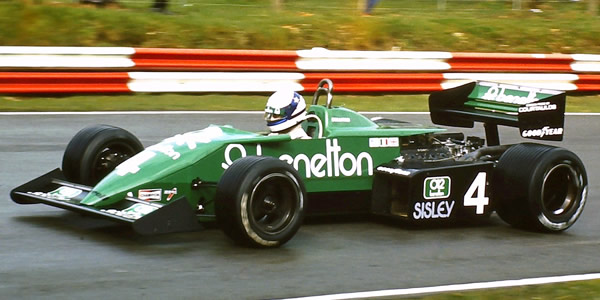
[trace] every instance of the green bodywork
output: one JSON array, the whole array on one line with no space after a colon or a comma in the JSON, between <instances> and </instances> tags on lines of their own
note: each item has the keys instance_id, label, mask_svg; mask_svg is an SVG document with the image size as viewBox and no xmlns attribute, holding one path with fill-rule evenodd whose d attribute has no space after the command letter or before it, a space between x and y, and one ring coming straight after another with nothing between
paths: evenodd
<instances>
[{"instance_id":1,"label":"green bodywork","mask_svg":"<svg viewBox=\"0 0 600 300\"><path fill-rule=\"evenodd\" d=\"M114 206L126 196L143 199L142 193L154 192L153 200L165 204L174 199L185 195L193 207L202 206L202 217L210 219L214 216L214 199L216 184L229 165L238 158L252 155L277 157L293 165L303 179L308 193L365 190L371 189L374 168L399 156L402 137L444 131L440 128L404 123L396 123L387 126L379 125L359 114L344 108L314 105L309 108L309 114L315 114L321 121L323 129L322 137L318 138L320 127L317 120L305 121L304 128L309 131L315 128L314 138L292 140L289 135L269 135L244 131L227 126L212 125L207 128L174 136L148 148L120 165L93 188L93 189L79 204L93 206L99 209ZM175 191L176 195L169 198Z\"/></svg>"},{"instance_id":2,"label":"green bodywork","mask_svg":"<svg viewBox=\"0 0 600 300\"><path fill-rule=\"evenodd\" d=\"M319 199L320 194L327 193L336 197L345 192L372 192L374 175L376 168L399 158L402 150L427 150L430 135L446 129L383 119L376 122L348 109L331 106L331 89L325 89L320 82L308 112L308 118L301 124L311 139L292 139L288 134L274 135L244 131L227 126L212 125L204 129L177 135L149 147L122 163L93 187L68 182L60 169L56 169L14 189L10 193L14 201L21 204L43 203L62 208L103 217L133 225L137 233L148 234L186 230L198 225L198 221L215 221L215 203L218 182L235 160L248 156L266 156L275 157L292 165L302 180L309 198ZM565 94L557 91L486 82L474 82L431 94L429 100L431 121L435 124L459 127L473 127L474 122L484 122L487 144L499 144L497 125L518 127L522 137L547 140L561 140L563 135ZM327 105L317 105L319 94L327 94Z\"/></svg>"}]
</instances>

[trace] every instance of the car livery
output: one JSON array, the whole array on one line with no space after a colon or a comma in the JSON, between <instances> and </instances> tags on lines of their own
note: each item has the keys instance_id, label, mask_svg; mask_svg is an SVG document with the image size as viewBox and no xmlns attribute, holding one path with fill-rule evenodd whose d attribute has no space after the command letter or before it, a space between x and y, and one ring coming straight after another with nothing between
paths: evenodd
<instances>
[{"instance_id":1,"label":"car livery","mask_svg":"<svg viewBox=\"0 0 600 300\"><path fill-rule=\"evenodd\" d=\"M41 203L102 217L131 225L139 234L153 234L198 229L203 222L217 222L227 235L240 244L259 247L277 247L291 239L299 228L305 215L339 213L366 213L418 223L439 223L486 218L494 211L509 224L525 229L545 231L563 231L572 225L582 212L587 196L587 176L583 164L575 154L563 148L531 143L500 145L498 125L518 127L522 137L541 140L561 140L564 133L565 94L557 91L486 82L475 82L431 94L429 101L432 121L436 124L459 127L472 127L476 121L484 124L486 137L465 137L460 133L448 133L445 129L380 118L371 120L349 109L332 106L333 83L326 79L320 82L302 126L312 139L292 139L287 134L273 135L245 131L228 126L213 125L200 130L176 135L144 149L137 138L123 129L107 125L92 125L77 133L66 148L61 169L56 169L13 190L10 197L19 204ZM321 95L327 95L326 105L317 104Z\"/></svg>"}]
</instances>

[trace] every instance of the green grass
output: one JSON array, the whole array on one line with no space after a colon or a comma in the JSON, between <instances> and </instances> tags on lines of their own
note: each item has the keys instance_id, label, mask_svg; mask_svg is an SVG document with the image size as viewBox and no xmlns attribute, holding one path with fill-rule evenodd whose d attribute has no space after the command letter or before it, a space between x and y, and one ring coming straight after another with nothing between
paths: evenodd
<instances>
[{"instance_id":1,"label":"green grass","mask_svg":"<svg viewBox=\"0 0 600 300\"><path fill-rule=\"evenodd\" d=\"M82 5L70 0L0 1L0 45L120 46L149 47L257 49L303 49L315 47L326 47L330 49L374 50L389 50L393 47L404 50L481 51L485 52L572 53L600 53L600 45L597 41L600 31L600 19L588 13L585 1L548 2L537 6L544 12L534 14L525 7L521 10L511 10L511 1L447 1L446 10L437 10L437 0L405 0L381 1L370 16L363 16L357 6L357 0L304 0L300 1L280 0L285 4L278 10L271 6L272 0L213 0L207 1L191 0L171 1L169 9L175 13L169 16L148 11L152 1L117 1L118 5L101 8L90 5Z\"/></svg>"},{"instance_id":2,"label":"green grass","mask_svg":"<svg viewBox=\"0 0 600 300\"><path fill-rule=\"evenodd\" d=\"M203 95L157 94L136 94L134 95L102 96L36 97L28 97L10 96L0 97L0 111L115 111L138 110L148 111L171 110L205 110L218 111L222 110L251 111L263 110L268 95L223 95L219 94ZM427 95L364 96L339 95L334 97L334 105L347 107L359 111L427 111ZM310 102L312 98L308 95L304 95L306 100Z\"/></svg>"},{"instance_id":3,"label":"green grass","mask_svg":"<svg viewBox=\"0 0 600 300\"><path fill-rule=\"evenodd\" d=\"M111 96L103 95L55 97L40 97L0 96L0 111L126 111L130 110L139 111L154 111L203 110L218 111L225 110L248 111L263 111L268 95L224 95L220 94L200 95L165 94L136 94L134 95L115 95ZM379 96L357 95L335 95L332 103L337 106L342 106L358 111L421 112L428 111L427 95L389 95ZM600 96L567 96L567 112L600 112ZM303 95L308 103L312 100L311 95Z\"/></svg>"},{"instance_id":4,"label":"green grass","mask_svg":"<svg viewBox=\"0 0 600 300\"><path fill-rule=\"evenodd\" d=\"M589 280L591 281L570 282L566 283L542 285L528 286L498 289L494 289L463 292L452 292L420 297L408 298L401 298L404 299L439 300L494 300L517 299L546 300L578 300L582 299L591 300L596 300L600 299L600 280Z\"/></svg>"}]
</instances>

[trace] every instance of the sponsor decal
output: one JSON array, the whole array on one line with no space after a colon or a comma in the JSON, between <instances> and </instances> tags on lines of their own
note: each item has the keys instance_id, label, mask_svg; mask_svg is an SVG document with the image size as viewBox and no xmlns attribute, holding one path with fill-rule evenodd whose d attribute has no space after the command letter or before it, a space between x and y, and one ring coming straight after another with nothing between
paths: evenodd
<instances>
[{"instance_id":1,"label":"sponsor decal","mask_svg":"<svg viewBox=\"0 0 600 300\"><path fill-rule=\"evenodd\" d=\"M167 195L166 201L170 201L176 194L177 196L177 188L173 188L172 190L166 190L164 191L164 195Z\"/></svg>"},{"instance_id":2,"label":"sponsor decal","mask_svg":"<svg viewBox=\"0 0 600 300\"><path fill-rule=\"evenodd\" d=\"M373 171L373 163L372 158L368 152L361 152L356 156L349 152L342 153L342 149L338 144L338 139L327 139L325 153L318 153L310 157L304 154L299 154L294 157L285 153L278 158L292 165L297 171L302 163L305 168L305 177L309 178L313 176L318 178L327 177L352 176L362 176L363 165L367 170L368 175L372 175Z\"/></svg>"},{"instance_id":3,"label":"sponsor decal","mask_svg":"<svg viewBox=\"0 0 600 300\"><path fill-rule=\"evenodd\" d=\"M453 200L433 200L431 201L421 201L414 204L412 216L414 220L429 219L441 219L451 217L452 212L456 202ZM487 179L487 172L479 172L467 190L463 198L463 203L464 207L474 207L476 215L481 215L485 213L485 209L489 204L489 199L486 195ZM424 195L426 199L435 199L448 198L450 195L450 187L451 181L449 177L445 176L439 177L432 177L424 179L426 184Z\"/></svg>"},{"instance_id":4,"label":"sponsor decal","mask_svg":"<svg viewBox=\"0 0 600 300\"><path fill-rule=\"evenodd\" d=\"M363 176L363 169L367 170L368 175L373 175L373 160L370 154L366 152L362 152L355 156L354 154L342 151L337 139L326 139L325 153L317 153L310 157L305 154L299 154L295 156L287 154L283 154L278 158L290 164L297 170L303 165L305 169L305 177L309 178L314 176L318 178L327 177L352 176ZM225 162L222 163L222 168L227 169L233 162L231 154L234 149L241 157L245 157L247 152L243 145L237 144L230 144L225 148L224 157ZM257 155L262 155L262 149L260 145L257 145Z\"/></svg>"},{"instance_id":5,"label":"sponsor decal","mask_svg":"<svg viewBox=\"0 0 600 300\"><path fill-rule=\"evenodd\" d=\"M482 96L482 99L487 100L506 103L515 104L519 104L521 105L537 101L539 100L535 91L530 89L527 96L507 95L505 92L506 88L513 89L520 89L516 86L500 85L491 85L487 92Z\"/></svg>"},{"instance_id":6,"label":"sponsor decal","mask_svg":"<svg viewBox=\"0 0 600 300\"><path fill-rule=\"evenodd\" d=\"M414 206L413 217L415 220L424 219L450 218L452 211L456 201L441 201L437 202L433 201L429 201L427 202L416 202Z\"/></svg>"},{"instance_id":7,"label":"sponsor decal","mask_svg":"<svg viewBox=\"0 0 600 300\"><path fill-rule=\"evenodd\" d=\"M142 200L149 201L160 201L162 198L162 189L142 189L138 191L138 198Z\"/></svg>"},{"instance_id":8,"label":"sponsor decal","mask_svg":"<svg viewBox=\"0 0 600 300\"><path fill-rule=\"evenodd\" d=\"M549 102L541 102L539 103L534 103L526 104L525 106L519 107L518 112L521 113L525 113L543 111L552 111L557 109L557 105Z\"/></svg>"},{"instance_id":9,"label":"sponsor decal","mask_svg":"<svg viewBox=\"0 0 600 300\"><path fill-rule=\"evenodd\" d=\"M76 197L82 193L83 191L79 189L63 186L55 190L47 193L43 192L29 192L29 194L45 198L53 199L57 200L66 201L70 200Z\"/></svg>"},{"instance_id":10,"label":"sponsor decal","mask_svg":"<svg viewBox=\"0 0 600 300\"><path fill-rule=\"evenodd\" d=\"M391 174L396 174L406 176L408 176L412 173L409 171L397 168L392 168L381 166L380 166L376 168L378 169L376 170L384 172Z\"/></svg>"},{"instance_id":11,"label":"sponsor decal","mask_svg":"<svg viewBox=\"0 0 600 300\"><path fill-rule=\"evenodd\" d=\"M393 137L389 138L369 138L369 147L372 148L395 147L399 147L400 143L399 142L399 138L397 137Z\"/></svg>"},{"instance_id":12,"label":"sponsor decal","mask_svg":"<svg viewBox=\"0 0 600 300\"><path fill-rule=\"evenodd\" d=\"M231 158L231 151L233 150L237 150L240 154L241 157L246 157L247 155L246 149L245 149L243 145L239 144L229 144L226 148L224 154L225 161L221 165L223 169L227 169L233 162ZM257 156L261 156L262 154L262 149L259 144L258 146L257 144Z\"/></svg>"},{"instance_id":13,"label":"sponsor decal","mask_svg":"<svg viewBox=\"0 0 600 300\"><path fill-rule=\"evenodd\" d=\"M332 117L331 119L332 123L350 123L351 121L351 119L347 117Z\"/></svg>"},{"instance_id":14,"label":"sponsor decal","mask_svg":"<svg viewBox=\"0 0 600 300\"><path fill-rule=\"evenodd\" d=\"M451 179L447 176L442 176L440 177L429 177L424 180L424 185L423 192L424 198L429 200L432 199L444 199L450 196Z\"/></svg>"},{"instance_id":15,"label":"sponsor decal","mask_svg":"<svg viewBox=\"0 0 600 300\"><path fill-rule=\"evenodd\" d=\"M122 210L112 209L103 209L100 211L104 212L125 218L130 219L136 220L141 218L146 215L158 209L158 207L147 205L141 203L137 203L127 208Z\"/></svg>"},{"instance_id":16,"label":"sponsor decal","mask_svg":"<svg viewBox=\"0 0 600 300\"><path fill-rule=\"evenodd\" d=\"M463 205L466 207L476 207L476 214L480 215L485 213L485 208L489 203L489 199L486 195L487 176L487 172L479 172L462 199L464 200Z\"/></svg>"},{"instance_id":17,"label":"sponsor decal","mask_svg":"<svg viewBox=\"0 0 600 300\"><path fill-rule=\"evenodd\" d=\"M541 138L545 136L549 136L562 135L564 130L563 128L551 128L548 126L546 126L540 129L524 130L521 135L526 138L527 137L536 137Z\"/></svg>"}]
</instances>

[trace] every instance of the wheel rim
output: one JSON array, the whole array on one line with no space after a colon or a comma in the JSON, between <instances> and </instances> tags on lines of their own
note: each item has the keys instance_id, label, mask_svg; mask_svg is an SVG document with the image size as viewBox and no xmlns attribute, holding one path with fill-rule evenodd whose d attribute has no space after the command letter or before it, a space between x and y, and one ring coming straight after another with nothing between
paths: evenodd
<instances>
[{"instance_id":1,"label":"wheel rim","mask_svg":"<svg viewBox=\"0 0 600 300\"><path fill-rule=\"evenodd\" d=\"M300 189L297 182L287 174L278 173L274 173L261 178L254 188L250 197L249 214L250 220L258 231L266 234L275 235L283 231L292 222L296 215L298 208L299 197L301 197Z\"/></svg>"},{"instance_id":2,"label":"wheel rim","mask_svg":"<svg viewBox=\"0 0 600 300\"><path fill-rule=\"evenodd\" d=\"M572 165L565 163L561 163L550 169L545 175L542 188L542 201L543 211L550 217L559 217L569 215L570 211L575 208L582 190L582 183L583 181L576 170Z\"/></svg>"},{"instance_id":3,"label":"wheel rim","mask_svg":"<svg viewBox=\"0 0 600 300\"><path fill-rule=\"evenodd\" d=\"M137 152L133 147L125 143L119 142L107 144L101 151L100 150L93 161L93 166L90 178L92 182L96 183L98 182L116 168L119 164L135 155Z\"/></svg>"}]
</instances>

